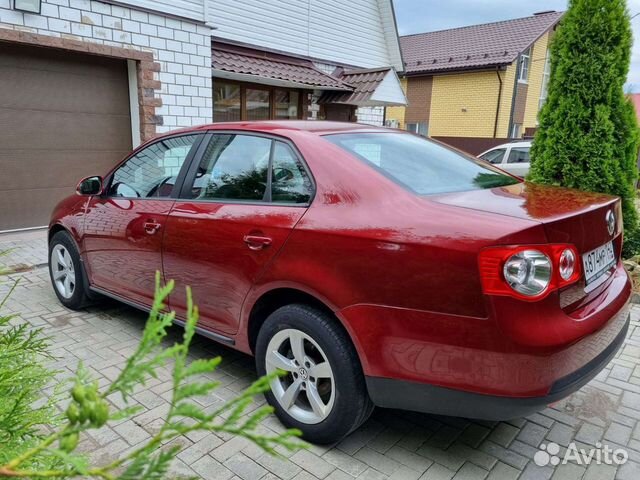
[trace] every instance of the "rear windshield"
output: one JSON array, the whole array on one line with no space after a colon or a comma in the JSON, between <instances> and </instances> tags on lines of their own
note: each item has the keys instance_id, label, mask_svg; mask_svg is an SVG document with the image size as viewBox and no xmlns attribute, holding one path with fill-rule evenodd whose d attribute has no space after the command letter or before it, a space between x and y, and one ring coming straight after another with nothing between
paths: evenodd
<instances>
[{"instance_id":1,"label":"rear windshield","mask_svg":"<svg viewBox=\"0 0 640 480\"><path fill-rule=\"evenodd\" d=\"M416 135L391 133L352 133L327 135L322 137L366 162L397 183L418 194L423 195L491 188L516 184L519 180L496 169L488 164L467 156Z\"/></svg>"}]
</instances>

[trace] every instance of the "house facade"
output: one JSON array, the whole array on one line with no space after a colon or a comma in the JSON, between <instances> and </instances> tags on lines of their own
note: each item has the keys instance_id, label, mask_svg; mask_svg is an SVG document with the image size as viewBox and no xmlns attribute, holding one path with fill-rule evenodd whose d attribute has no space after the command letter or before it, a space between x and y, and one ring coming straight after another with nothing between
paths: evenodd
<instances>
[{"instance_id":1,"label":"house facade","mask_svg":"<svg viewBox=\"0 0 640 480\"><path fill-rule=\"evenodd\" d=\"M357 0L340 9L332 0L263 1L199 0L0 0L0 145L0 231L46 226L54 204L74 189L79 177L105 172L134 147L160 133L177 128L224 120L282 118L338 118L382 124L384 107L405 102L395 71L403 68L391 0Z\"/></svg>"},{"instance_id":2,"label":"house facade","mask_svg":"<svg viewBox=\"0 0 640 480\"><path fill-rule=\"evenodd\" d=\"M521 138L536 128L539 109L546 99L548 78L550 74L549 42L562 16L562 12L542 12L525 18L401 37L401 43L405 66L405 72L402 83L407 95L408 107L388 108L386 120L388 125L447 140L452 138L489 139Z\"/></svg>"},{"instance_id":3,"label":"house facade","mask_svg":"<svg viewBox=\"0 0 640 480\"><path fill-rule=\"evenodd\" d=\"M213 33L214 121L273 119L323 119L360 122L383 125L385 106L404 105L406 101L397 74L403 67L393 8L391 0L352 0L347 4L330 0L299 0L292 2L277 0L244 0L241 5L236 0L213 0L209 13L210 24L216 26Z\"/></svg>"}]
</instances>

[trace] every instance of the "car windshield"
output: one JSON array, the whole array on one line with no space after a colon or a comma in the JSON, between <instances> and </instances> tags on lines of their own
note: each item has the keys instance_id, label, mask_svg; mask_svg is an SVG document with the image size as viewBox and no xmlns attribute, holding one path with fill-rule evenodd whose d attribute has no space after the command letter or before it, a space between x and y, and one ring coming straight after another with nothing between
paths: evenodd
<instances>
[{"instance_id":1,"label":"car windshield","mask_svg":"<svg viewBox=\"0 0 640 480\"><path fill-rule=\"evenodd\" d=\"M518 183L521 181L506 174L486 163L479 161L429 140L414 135L389 132L391 133L358 133L332 134L322 137L369 164L392 180L417 194L424 195L499 187Z\"/></svg>"}]
</instances>

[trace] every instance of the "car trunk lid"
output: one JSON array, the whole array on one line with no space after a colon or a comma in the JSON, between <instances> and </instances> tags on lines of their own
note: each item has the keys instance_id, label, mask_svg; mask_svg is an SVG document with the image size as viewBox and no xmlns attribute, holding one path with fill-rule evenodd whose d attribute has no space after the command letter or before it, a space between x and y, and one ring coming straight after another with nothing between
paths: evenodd
<instances>
[{"instance_id":1,"label":"car trunk lid","mask_svg":"<svg viewBox=\"0 0 640 480\"><path fill-rule=\"evenodd\" d=\"M428 198L439 203L484 211L517 218L533 220L542 223L549 243L572 243L582 255L612 240L621 232L621 221L620 202L615 197L603 194L584 192L572 189L538 185L525 182L523 183L490 189L435 195ZM614 214L617 221L613 234L609 233L606 216L610 209Z\"/></svg>"},{"instance_id":2,"label":"car trunk lid","mask_svg":"<svg viewBox=\"0 0 640 480\"><path fill-rule=\"evenodd\" d=\"M536 185L526 182L510 186L433 196L428 198L439 203L541 222L549 243L571 243L579 250L581 267L582 258L585 254L612 241L616 260L620 259L622 243L622 215L620 201L615 197L607 195L549 186ZM594 299L607 288L612 271L587 285L583 274L579 282L563 289L559 294L559 303L566 313L570 313ZM607 221L607 214L610 210L615 216L614 232L610 233Z\"/></svg>"}]
</instances>

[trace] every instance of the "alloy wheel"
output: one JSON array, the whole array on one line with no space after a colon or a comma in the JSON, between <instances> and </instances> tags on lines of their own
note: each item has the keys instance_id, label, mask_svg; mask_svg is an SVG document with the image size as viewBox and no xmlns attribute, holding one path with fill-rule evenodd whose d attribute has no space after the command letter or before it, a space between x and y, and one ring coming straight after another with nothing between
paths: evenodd
<instances>
[{"instance_id":1,"label":"alloy wheel","mask_svg":"<svg viewBox=\"0 0 640 480\"><path fill-rule=\"evenodd\" d=\"M74 264L69 252L62 244L56 244L52 250L50 259L51 265L52 276L55 287L59 294L66 299L72 298L76 285L76 278Z\"/></svg>"},{"instance_id":2,"label":"alloy wheel","mask_svg":"<svg viewBox=\"0 0 640 480\"><path fill-rule=\"evenodd\" d=\"M279 369L285 371L286 375L274 378L271 382L271 390L277 401L288 414L299 422L307 424L316 424L322 422L331 412L335 398L335 385L333 372L330 364L325 354L318 344L307 334L297 329L286 329L280 331L273 336L269 342L266 353L265 364L266 373L271 374Z\"/></svg>"}]
</instances>

